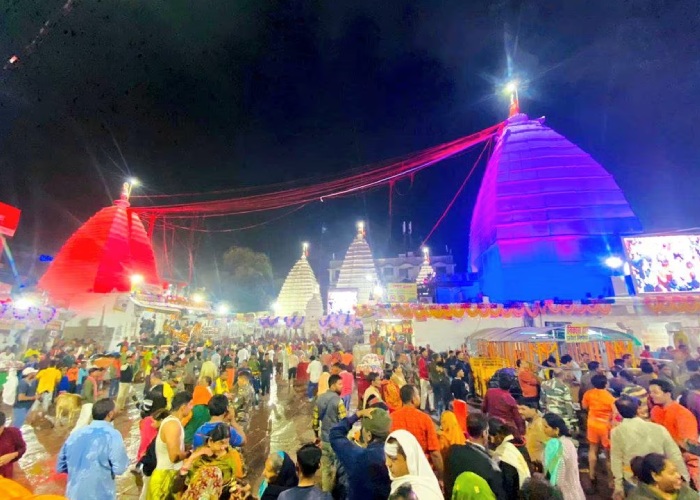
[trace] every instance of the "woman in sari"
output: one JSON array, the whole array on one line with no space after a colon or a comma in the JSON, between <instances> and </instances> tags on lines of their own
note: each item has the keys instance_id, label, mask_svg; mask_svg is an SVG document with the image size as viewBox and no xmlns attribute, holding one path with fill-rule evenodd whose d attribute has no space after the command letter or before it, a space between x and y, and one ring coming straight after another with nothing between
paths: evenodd
<instances>
[{"instance_id":1,"label":"woman in sari","mask_svg":"<svg viewBox=\"0 0 700 500\"><path fill-rule=\"evenodd\" d=\"M562 491L564 500L585 500L586 497L580 482L577 451L573 442L570 438L568 427L562 417L553 413L546 413L544 417L544 433L550 438L545 447L544 454L544 467L546 476L552 485L556 486Z\"/></svg>"},{"instance_id":2,"label":"woman in sari","mask_svg":"<svg viewBox=\"0 0 700 500\"><path fill-rule=\"evenodd\" d=\"M388 383L385 387L385 400L390 412L400 409L403 405L400 396L400 390L406 383L401 365L397 363L394 363L394 367Z\"/></svg>"},{"instance_id":3,"label":"woman in sari","mask_svg":"<svg viewBox=\"0 0 700 500\"><path fill-rule=\"evenodd\" d=\"M440 445L440 450L443 457L443 463L445 463L449 448L453 445L464 445L466 442L466 438L461 428L458 423L456 415L451 411L444 411L441 417L441 428L438 434Z\"/></svg>"},{"instance_id":4,"label":"woman in sari","mask_svg":"<svg viewBox=\"0 0 700 500\"><path fill-rule=\"evenodd\" d=\"M208 408L208 404L212 397L212 393L210 387L211 383L207 376L199 380L194 390L192 402L193 407L190 418L185 425L185 444L189 446L192 445L194 435L199 427L210 420L210 413Z\"/></svg>"},{"instance_id":5,"label":"woman in sari","mask_svg":"<svg viewBox=\"0 0 700 500\"><path fill-rule=\"evenodd\" d=\"M404 484L409 483L412 490L419 499L443 500L444 498L437 479L419 443L411 433L405 430L396 430L388 436L384 448L386 459L386 463L391 481L391 496Z\"/></svg>"},{"instance_id":6,"label":"woman in sari","mask_svg":"<svg viewBox=\"0 0 700 500\"><path fill-rule=\"evenodd\" d=\"M195 451L189 458L185 460L180 471L181 476L187 475L186 481L187 488L179 500L218 500L223 495L227 495L230 488L235 485L236 477L236 460L229 445L230 435L230 427L224 423L219 423L207 435L206 444Z\"/></svg>"},{"instance_id":7,"label":"woman in sari","mask_svg":"<svg viewBox=\"0 0 700 500\"><path fill-rule=\"evenodd\" d=\"M263 480L258 491L258 498L261 500L276 500L282 492L294 487L298 486L298 478L295 464L287 453L280 451L275 453L271 453L265 463L264 476Z\"/></svg>"}]
</instances>

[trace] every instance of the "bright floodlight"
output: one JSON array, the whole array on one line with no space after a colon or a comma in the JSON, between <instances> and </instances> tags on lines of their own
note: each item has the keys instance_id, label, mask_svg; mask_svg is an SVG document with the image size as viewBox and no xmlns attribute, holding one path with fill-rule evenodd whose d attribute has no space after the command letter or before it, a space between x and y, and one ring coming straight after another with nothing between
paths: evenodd
<instances>
[{"instance_id":1,"label":"bright floodlight","mask_svg":"<svg viewBox=\"0 0 700 500\"><path fill-rule=\"evenodd\" d=\"M513 81L508 82L504 88L504 91L508 94L513 94L517 92L518 88L518 84L517 80L513 80Z\"/></svg>"},{"instance_id":2,"label":"bright floodlight","mask_svg":"<svg viewBox=\"0 0 700 500\"><path fill-rule=\"evenodd\" d=\"M605 259L605 265L613 269L617 269L623 266L624 262L620 257L616 256L611 256Z\"/></svg>"},{"instance_id":3,"label":"bright floodlight","mask_svg":"<svg viewBox=\"0 0 700 500\"><path fill-rule=\"evenodd\" d=\"M198 304L203 302L204 300L204 296L200 293L194 293L191 298L194 303Z\"/></svg>"},{"instance_id":4,"label":"bright floodlight","mask_svg":"<svg viewBox=\"0 0 700 500\"><path fill-rule=\"evenodd\" d=\"M34 306L34 301L29 298L25 297L22 297L13 302L13 307L16 309L22 310L26 310Z\"/></svg>"},{"instance_id":5,"label":"bright floodlight","mask_svg":"<svg viewBox=\"0 0 700 500\"><path fill-rule=\"evenodd\" d=\"M368 282L373 282L374 280L374 278L372 274L371 273L367 273L365 277Z\"/></svg>"},{"instance_id":6,"label":"bright floodlight","mask_svg":"<svg viewBox=\"0 0 700 500\"><path fill-rule=\"evenodd\" d=\"M230 309L229 305L225 303L222 303L218 305L217 310L218 314L223 315L225 315L229 313Z\"/></svg>"},{"instance_id":7,"label":"bright floodlight","mask_svg":"<svg viewBox=\"0 0 700 500\"><path fill-rule=\"evenodd\" d=\"M131 177L128 182L130 183L132 187L137 186L139 185L139 181L137 178L133 177Z\"/></svg>"},{"instance_id":8,"label":"bright floodlight","mask_svg":"<svg viewBox=\"0 0 700 500\"><path fill-rule=\"evenodd\" d=\"M144 282L144 276L140 274L134 274L130 276L130 280L132 285L136 285L140 284Z\"/></svg>"},{"instance_id":9,"label":"bright floodlight","mask_svg":"<svg viewBox=\"0 0 700 500\"><path fill-rule=\"evenodd\" d=\"M373 290L373 291L375 298L378 297L382 297L384 293L384 290L382 286L380 285L376 285Z\"/></svg>"}]
</instances>

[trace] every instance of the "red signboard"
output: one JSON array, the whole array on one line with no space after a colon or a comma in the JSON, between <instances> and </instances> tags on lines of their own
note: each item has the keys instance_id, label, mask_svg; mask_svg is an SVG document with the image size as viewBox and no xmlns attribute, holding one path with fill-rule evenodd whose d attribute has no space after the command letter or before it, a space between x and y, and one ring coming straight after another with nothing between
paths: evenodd
<instances>
[{"instance_id":1,"label":"red signboard","mask_svg":"<svg viewBox=\"0 0 700 500\"><path fill-rule=\"evenodd\" d=\"M21 212L18 208L0 202L0 235L5 235L10 237L14 236L16 230L18 226Z\"/></svg>"}]
</instances>

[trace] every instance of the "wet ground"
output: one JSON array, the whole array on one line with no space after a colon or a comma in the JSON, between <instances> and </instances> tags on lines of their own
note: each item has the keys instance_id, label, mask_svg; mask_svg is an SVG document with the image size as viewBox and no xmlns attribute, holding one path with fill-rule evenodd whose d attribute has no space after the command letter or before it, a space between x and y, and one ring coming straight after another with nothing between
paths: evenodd
<instances>
[{"instance_id":1,"label":"wet ground","mask_svg":"<svg viewBox=\"0 0 700 500\"><path fill-rule=\"evenodd\" d=\"M266 458L269 453L282 450L288 452L294 459L294 452L304 443L313 441L314 435L311 426L312 407L305 396L305 386L299 383L292 388L286 381L272 382L271 395L263 398L257 410L254 410L244 450L244 456L249 469L248 480L253 487L252 491L257 491ZM27 452L15 467L15 479L32 490L36 494L61 494L65 492L66 476L55 472L56 457L71 428L57 425L53 428L46 424L33 428L25 424L22 430L27 446ZM127 411L115 420L114 425L123 435L129 456L135 457L139 441L139 414L131 401ZM139 498L140 492L131 473L127 473L117 478L118 499L130 500ZM612 498L603 467L599 464L601 471L598 487L598 494L586 496L589 500ZM580 464L584 489L589 486L587 464L587 451L582 447L580 451ZM3 410L10 417L12 408L4 406Z\"/></svg>"},{"instance_id":2,"label":"wet ground","mask_svg":"<svg viewBox=\"0 0 700 500\"><path fill-rule=\"evenodd\" d=\"M305 395L305 387L298 385L291 389L287 382L279 381L279 385L273 381L270 395L263 398L257 410L254 410L247 436L247 444L244 448L244 456L249 469L248 480L257 492L266 458L270 451L286 450L294 459L294 453L302 444L314 440L314 435L311 426L311 406ZM55 473L57 455L71 428L67 426L56 425L53 429L46 423L33 427L26 425L21 429L28 447L26 453L15 467L14 479L29 488L36 494L64 494L66 485L66 475ZM122 433L129 457L136 457L139 441L138 423L140 419L138 411L131 402L126 412L115 419L114 426ZM128 472L117 478L118 499L138 499L140 492L132 474ZM2 410L10 417L12 408L3 406Z\"/></svg>"}]
</instances>

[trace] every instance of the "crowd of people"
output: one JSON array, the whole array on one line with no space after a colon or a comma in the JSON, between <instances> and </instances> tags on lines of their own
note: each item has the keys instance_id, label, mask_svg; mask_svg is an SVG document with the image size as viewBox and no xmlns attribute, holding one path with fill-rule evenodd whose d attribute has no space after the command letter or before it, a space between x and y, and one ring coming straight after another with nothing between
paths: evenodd
<instances>
[{"instance_id":1,"label":"crowd of people","mask_svg":"<svg viewBox=\"0 0 700 500\"><path fill-rule=\"evenodd\" d=\"M481 402L477 400L468 352L463 350L438 353L429 348L384 343L374 347L383 367L361 372L351 351L322 340L289 342L270 336L214 346L209 342L155 349L122 342L118 353L98 354L68 345L45 352L27 351L15 361L2 396L13 403L10 427L0 412L0 475L12 478L12 466L26 450L20 428L43 420L54 426L49 413L55 398L73 394L81 400L77 422L59 452L55 470L68 476L66 496L72 500L117 498L115 478L130 471L141 488L141 499L380 499L555 498L581 500L588 494L603 494L598 481L603 459L615 498L697 498L700 401L700 364L683 345L653 355L647 347L637 359L627 354L608 369L586 355L551 357L536 365L520 360L517 369L497 372ZM261 402L268 398L275 380L302 391L311 406L309 426L317 438L298 449L270 450L261 479L250 477L246 460L249 427ZM136 456L128 456L122 435L111 424L132 403L140 409L140 444ZM582 483L578 447L588 446L588 480ZM143 391L135 391L135 380L143 381Z\"/></svg>"}]
</instances>

